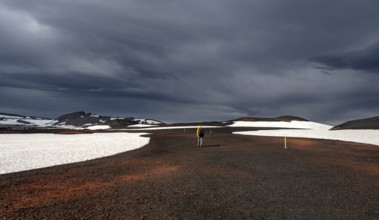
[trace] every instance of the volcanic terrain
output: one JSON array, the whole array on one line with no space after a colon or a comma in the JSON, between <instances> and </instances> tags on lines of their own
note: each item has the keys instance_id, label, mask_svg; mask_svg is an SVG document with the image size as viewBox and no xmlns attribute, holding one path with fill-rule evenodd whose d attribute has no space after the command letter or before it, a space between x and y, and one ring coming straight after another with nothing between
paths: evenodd
<instances>
[{"instance_id":1,"label":"volcanic terrain","mask_svg":"<svg viewBox=\"0 0 379 220\"><path fill-rule=\"evenodd\" d=\"M245 136L232 134L233 128L212 128L212 136L207 129L203 148L196 147L196 139L193 129L186 129L151 131L149 144L139 149L100 159L10 174L0 175L0 219L174 219L337 219L379 219L379 146L325 140L291 138L287 140L288 150L283 149L283 138Z\"/></svg>"}]
</instances>

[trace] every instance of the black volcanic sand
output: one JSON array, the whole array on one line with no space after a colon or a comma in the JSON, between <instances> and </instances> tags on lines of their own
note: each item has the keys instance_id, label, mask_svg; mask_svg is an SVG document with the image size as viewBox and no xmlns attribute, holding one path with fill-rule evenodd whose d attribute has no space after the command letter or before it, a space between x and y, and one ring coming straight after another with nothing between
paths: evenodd
<instances>
[{"instance_id":1,"label":"black volcanic sand","mask_svg":"<svg viewBox=\"0 0 379 220\"><path fill-rule=\"evenodd\" d=\"M379 219L379 146L332 141L304 139L288 139L289 150L283 150L283 139L279 138L232 135L228 129L213 129L214 135L206 135L204 148L197 148L193 130L187 129L187 134L182 130L157 131L152 134L150 144L143 148L109 157L78 163L12 174L0 175L0 219L175 219L358 219Z\"/></svg>"}]
</instances>

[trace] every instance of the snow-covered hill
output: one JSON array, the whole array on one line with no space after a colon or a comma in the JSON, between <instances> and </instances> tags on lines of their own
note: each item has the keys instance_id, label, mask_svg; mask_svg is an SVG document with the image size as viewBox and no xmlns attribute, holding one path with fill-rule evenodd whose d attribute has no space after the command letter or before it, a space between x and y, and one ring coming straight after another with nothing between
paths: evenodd
<instances>
[{"instance_id":1,"label":"snow-covered hill","mask_svg":"<svg viewBox=\"0 0 379 220\"><path fill-rule=\"evenodd\" d=\"M54 120L46 118L30 116L24 116L13 114L4 113L0 113L0 127L5 128L53 128L57 126L53 125L58 121Z\"/></svg>"},{"instance_id":2,"label":"snow-covered hill","mask_svg":"<svg viewBox=\"0 0 379 220\"><path fill-rule=\"evenodd\" d=\"M265 128L282 128L297 129L301 129L322 130L328 130L333 127L331 126L314 122L310 121L298 121L294 120L292 121L235 121L230 125L227 126L232 127L244 127Z\"/></svg>"},{"instance_id":3,"label":"snow-covered hill","mask_svg":"<svg viewBox=\"0 0 379 220\"><path fill-rule=\"evenodd\" d=\"M130 126L142 127L158 126L164 124L161 122L156 120L148 119L135 119L131 117L117 117L103 116L96 114L79 111L81 112L76 112L65 114L54 119L42 118L41 117L25 116L4 113L0 113L0 128L13 129L29 129L33 128L46 129L88 129L92 130L107 129L116 129L127 128Z\"/></svg>"}]
</instances>

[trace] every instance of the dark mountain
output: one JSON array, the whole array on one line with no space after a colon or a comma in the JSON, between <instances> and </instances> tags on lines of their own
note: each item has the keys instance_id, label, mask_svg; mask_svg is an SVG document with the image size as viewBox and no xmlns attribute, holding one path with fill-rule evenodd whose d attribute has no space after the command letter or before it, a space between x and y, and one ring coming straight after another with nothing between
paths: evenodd
<instances>
[{"instance_id":1,"label":"dark mountain","mask_svg":"<svg viewBox=\"0 0 379 220\"><path fill-rule=\"evenodd\" d=\"M117 117L103 116L96 114L91 113L87 113L83 111L78 111L80 112L75 112L62 115L55 119L59 122L54 123L57 125L66 125L78 127L85 127L97 125L108 125L112 128L125 128L130 125L140 124L138 123L140 122L133 119L135 118L129 117Z\"/></svg>"},{"instance_id":2,"label":"dark mountain","mask_svg":"<svg viewBox=\"0 0 379 220\"><path fill-rule=\"evenodd\" d=\"M83 111L78 111L80 112L75 112L67 114L62 115L55 119L55 120L59 121L54 124L57 125L65 125L79 127L86 127L98 125L107 125L114 129L127 128L128 126L141 124L146 125L164 125L163 122L151 119L135 119L132 117L118 117L102 116L97 114L91 113L87 113Z\"/></svg>"},{"instance_id":3,"label":"dark mountain","mask_svg":"<svg viewBox=\"0 0 379 220\"><path fill-rule=\"evenodd\" d=\"M376 117L361 119L349 121L342 124L336 126L331 129L331 130L335 130L354 129L379 129L379 116L376 116Z\"/></svg>"}]
</instances>

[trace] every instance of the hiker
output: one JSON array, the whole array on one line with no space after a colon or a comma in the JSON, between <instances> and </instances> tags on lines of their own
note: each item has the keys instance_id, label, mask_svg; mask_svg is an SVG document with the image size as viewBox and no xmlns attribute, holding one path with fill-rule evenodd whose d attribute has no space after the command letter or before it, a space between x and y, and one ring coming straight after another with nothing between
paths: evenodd
<instances>
[{"instance_id":1,"label":"hiker","mask_svg":"<svg viewBox=\"0 0 379 220\"><path fill-rule=\"evenodd\" d=\"M202 125L199 125L196 132L196 135L198 139L198 143L197 145L198 147L202 147L203 138L204 136L204 128L203 130Z\"/></svg>"}]
</instances>

